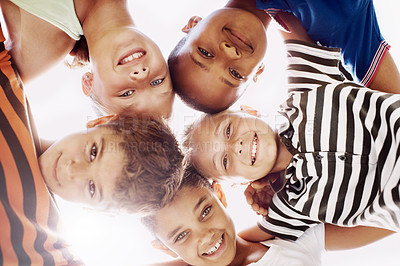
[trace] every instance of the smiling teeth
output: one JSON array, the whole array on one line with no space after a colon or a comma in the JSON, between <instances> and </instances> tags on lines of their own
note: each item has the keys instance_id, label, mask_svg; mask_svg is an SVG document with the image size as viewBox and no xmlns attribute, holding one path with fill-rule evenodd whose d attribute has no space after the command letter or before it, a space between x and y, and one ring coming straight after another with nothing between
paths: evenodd
<instances>
[{"instance_id":1,"label":"smiling teeth","mask_svg":"<svg viewBox=\"0 0 400 266\"><path fill-rule=\"evenodd\" d=\"M257 140L258 138L256 134L255 135L253 139L252 146L251 161L251 163L253 166L256 160L255 155L256 157L257 147Z\"/></svg>"},{"instance_id":2,"label":"smiling teeth","mask_svg":"<svg viewBox=\"0 0 400 266\"><path fill-rule=\"evenodd\" d=\"M203 253L203 255L210 255L216 252L219 248L222 243L223 239L223 236L221 236L221 239L216 243L214 247L213 247L207 252Z\"/></svg>"},{"instance_id":3,"label":"smiling teeth","mask_svg":"<svg viewBox=\"0 0 400 266\"><path fill-rule=\"evenodd\" d=\"M132 54L129 56L125 58L120 61L120 64L124 64L129 62L135 59L142 57L145 53L143 52L139 52Z\"/></svg>"}]
</instances>

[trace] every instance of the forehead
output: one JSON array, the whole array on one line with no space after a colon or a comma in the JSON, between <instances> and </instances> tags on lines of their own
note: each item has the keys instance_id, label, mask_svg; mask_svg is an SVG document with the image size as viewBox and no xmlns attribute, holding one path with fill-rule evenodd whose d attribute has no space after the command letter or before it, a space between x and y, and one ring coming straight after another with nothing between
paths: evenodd
<instances>
[{"instance_id":1,"label":"forehead","mask_svg":"<svg viewBox=\"0 0 400 266\"><path fill-rule=\"evenodd\" d=\"M252 116L246 114L242 112L232 112L228 110L214 115L206 115L198 122L194 126L194 134L200 135L209 133L210 134L220 133L223 123L232 122L240 123L244 123L247 125L251 125L256 118Z\"/></svg>"},{"instance_id":2,"label":"forehead","mask_svg":"<svg viewBox=\"0 0 400 266\"><path fill-rule=\"evenodd\" d=\"M203 187L185 187L178 192L175 197L173 201L158 212L156 216L156 234L165 239L166 239L171 231L177 227L183 227L184 225L188 226L190 221L197 220L197 210L201 207L203 202L216 201L215 197L214 197L212 192L208 189ZM176 217L180 217L180 219L176 219Z\"/></svg>"},{"instance_id":3,"label":"forehead","mask_svg":"<svg viewBox=\"0 0 400 266\"><path fill-rule=\"evenodd\" d=\"M210 66L201 65L198 61L194 61L191 55L191 48L187 47L180 55L174 70L177 73L174 73L177 80L177 85L184 95L197 103L212 109L225 109L234 103L240 96L246 86L247 82L242 82L239 84L230 83L224 76L226 75L226 70L221 66L217 64Z\"/></svg>"}]
</instances>

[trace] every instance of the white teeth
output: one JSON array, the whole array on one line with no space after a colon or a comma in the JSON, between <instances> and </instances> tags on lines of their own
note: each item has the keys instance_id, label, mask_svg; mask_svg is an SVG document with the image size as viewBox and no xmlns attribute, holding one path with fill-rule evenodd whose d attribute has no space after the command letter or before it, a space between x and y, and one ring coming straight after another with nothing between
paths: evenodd
<instances>
[{"instance_id":1,"label":"white teeth","mask_svg":"<svg viewBox=\"0 0 400 266\"><path fill-rule=\"evenodd\" d=\"M123 58L120 62L120 64L124 64L129 62L135 59L142 57L144 54L144 52L139 52L135 53L130 55L130 56Z\"/></svg>"},{"instance_id":2,"label":"white teeth","mask_svg":"<svg viewBox=\"0 0 400 266\"><path fill-rule=\"evenodd\" d=\"M210 255L217 251L222 243L223 239L223 237L222 235L219 241L217 241L217 242L214 247L213 247L208 251L202 254L205 255Z\"/></svg>"},{"instance_id":3,"label":"white teeth","mask_svg":"<svg viewBox=\"0 0 400 266\"><path fill-rule=\"evenodd\" d=\"M258 138L256 134L253 139L252 146L251 161L251 163L253 166L256 160L255 155L256 157L257 147L257 140Z\"/></svg>"}]
</instances>

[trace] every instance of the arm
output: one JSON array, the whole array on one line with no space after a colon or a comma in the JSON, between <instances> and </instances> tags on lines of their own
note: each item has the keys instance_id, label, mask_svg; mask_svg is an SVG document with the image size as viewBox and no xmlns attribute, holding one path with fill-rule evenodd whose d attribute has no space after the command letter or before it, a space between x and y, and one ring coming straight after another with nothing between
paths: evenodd
<instances>
[{"instance_id":1,"label":"arm","mask_svg":"<svg viewBox=\"0 0 400 266\"><path fill-rule=\"evenodd\" d=\"M260 242L274 238L274 236L265 232L262 230L256 225L254 226L249 228L242 231L238 233L238 236L244 239L245 240L252 242Z\"/></svg>"},{"instance_id":2,"label":"arm","mask_svg":"<svg viewBox=\"0 0 400 266\"><path fill-rule=\"evenodd\" d=\"M383 92L394 93L400 93L400 74L398 69L389 51L388 51L383 58L380 66L376 73L376 75L371 83L368 87L372 89L378 90ZM284 40L300 40L308 42L315 43L308 35L306 31L299 20L291 13L283 12L279 12L276 16L283 20L290 30L290 32L281 31L281 34Z\"/></svg>"},{"instance_id":3,"label":"arm","mask_svg":"<svg viewBox=\"0 0 400 266\"><path fill-rule=\"evenodd\" d=\"M148 266L187 266L188 264L184 262L185 261L179 259L179 260L166 261L166 262L155 263L147 265Z\"/></svg>"},{"instance_id":4,"label":"arm","mask_svg":"<svg viewBox=\"0 0 400 266\"><path fill-rule=\"evenodd\" d=\"M75 44L75 40L71 39L68 35L61 30L47 22L21 9L17 6L7 0L1 0L1 7L9 35L6 45L14 61L17 66L22 80L25 83L46 71L57 63L63 60L67 54L71 51Z\"/></svg>"},{"instance_id":5,"label":"arm","mask_svg":"<svg viewBox=\"0 0 400 266\"><path fill-rule=\"evenodd\" d=\"M386 229L370 227L363 226L351 227L340 227L335 225L329 224L325 224L325 246L326 250L334 250L351 249L360 247L374 242L381 239L394 233L394 232Z\"/></svg>"},{"instance_id":6,"label":"arm","mask_svg":"<svg viewBox=\"0 0 400 266\"><path fill-rule=\"evenodd\" d=\"M256 0L229 0L225 7L235 8L239 8L250 12L257 16L263 24L265 28L266 29L267 29L270 23L271 19L269 15L263 10L257 9L256 4Z\"/></svg>"}]
</instances>

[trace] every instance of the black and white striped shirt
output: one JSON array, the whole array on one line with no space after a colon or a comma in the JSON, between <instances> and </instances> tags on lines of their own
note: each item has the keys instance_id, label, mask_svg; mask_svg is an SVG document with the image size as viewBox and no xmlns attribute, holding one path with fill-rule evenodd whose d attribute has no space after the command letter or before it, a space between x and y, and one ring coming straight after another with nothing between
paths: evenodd
<instances>
[{"instance_id":1,"label":"black and white striped shirt","mask_svg":"<svg viewBox=\"0 0 400 266\"><path fill-rule=\"evenodd\" d=\"M349 226L363 225L385 228L400 232L400 198L399 194L400 170L400 130L400 96L374 91L345 80L337 67L340 59L340 50L294 41L286 42L289 57L288 61L289 95L287 101L281 105L281 114L289 120L287 126L280 131L280 136L293 146L297 151L285 173L285 186L274 197L269 207L268 215L259 222L260 228L278 237L295 240L308 228L320 222Z\"/></svg>"}]
</instances>

